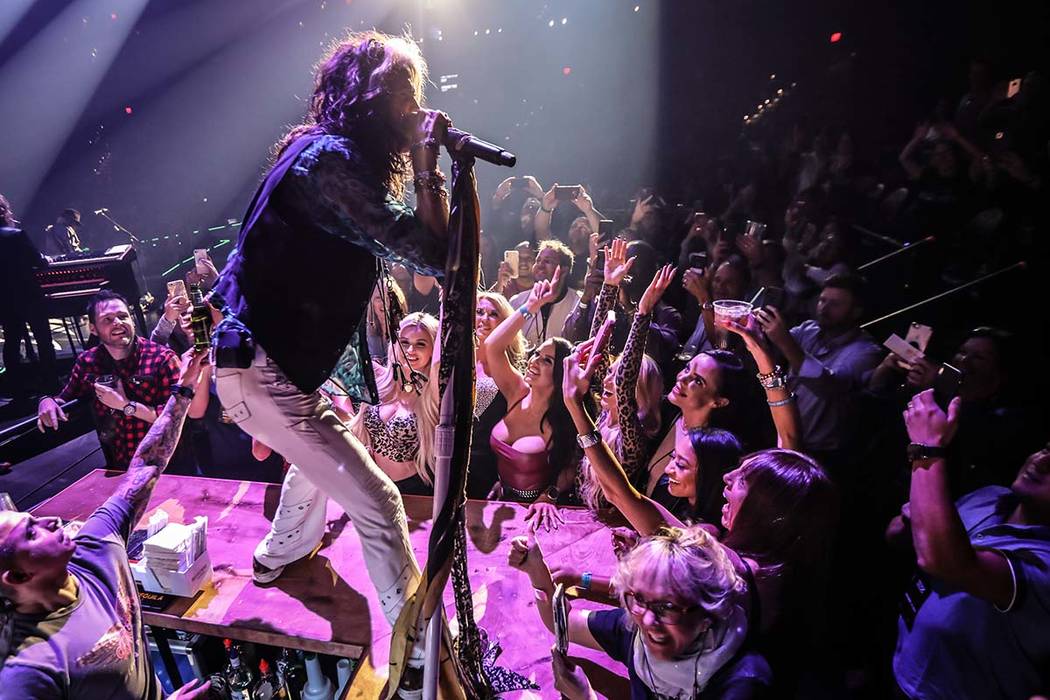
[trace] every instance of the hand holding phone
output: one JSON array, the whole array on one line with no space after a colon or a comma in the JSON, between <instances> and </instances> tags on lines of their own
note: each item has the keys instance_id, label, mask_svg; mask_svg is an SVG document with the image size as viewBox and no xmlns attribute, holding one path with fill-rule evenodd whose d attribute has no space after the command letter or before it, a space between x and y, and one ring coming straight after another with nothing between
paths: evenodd
<instances>
[{"instance_id":1,"label":"hand holding phone","mask_svg":"<svg viewBox=\"0 0 1050 700\"><path fill-rule=\"evenodd\" d=\"M205 261L209 260L208 249L194 249L195 268L198 274L206 274L208 270Z\"/></svg>"},{"instance_id":2,"label":"hand holding phone","mask_svg":"<svg viewBox=\"0 0 1050 700\"><path fill-rule=\"evenodd\" d=\"M698 270L702 273L706 268L708 264L708 256L707 252L698 252L689 254L689 267Z\"/></svg>"},{"instance_id":3,"label":"hand holding phone","mask_svg":"<svg viewBox=\"0 0 1050 700\"><path fill-rule=\"evenodd\" d=\"M180 297L179 296L188 298L188 295L184 280L179 279L167 282L168 298Z\"/></svg>"},{"instance_id":4,"label":"hand holding phone","mask_svg":"<svg viewBox=\"0 0 1050 700\"><path fill-rule=\"evenodd\" d=\"M958 394L961 383L962 377L961 371L948 363L943 363L935 378L933 389L935 401L940 408L947 413L950 403Z\"/></svg>"},{"instance_id":5,"label":"hand holding phone","mask_svg":"<svg viewBox=\"0 0 1050 700\"><path fill-rule=\"evenodd\" d=\"M581 185L570 185L566 186L560 185L555 185L554 188L555 198L560 201L571 201L576 199L580 195Z\"/></svg>"},{"instance_id":6,"label":"hand holding phone","mask_svg":"<svg viewBox=\"0 0 1050 700\"><path fill-rule=\"evenodd\" d=\"M511 271L511 279L518 278L520 261L520 252L516 249L511 250L504 251L504 261L508 263Z\"/></svg>"}]
</instances>

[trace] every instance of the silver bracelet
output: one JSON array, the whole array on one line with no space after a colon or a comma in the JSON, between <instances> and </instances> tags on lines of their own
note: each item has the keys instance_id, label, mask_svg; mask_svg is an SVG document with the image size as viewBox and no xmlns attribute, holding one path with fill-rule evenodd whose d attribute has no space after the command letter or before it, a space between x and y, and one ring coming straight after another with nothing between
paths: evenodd
<instances>
[{"instance_id":1,"label":"silver bracelet","mask_svg":"<svg viewBox=\"0 0 1050 700\"><path fill-rule=\"evenodd\" d=\"M787 405L792 402L795 398L795 394L792 392L784 399L773 401L767 401L767 403L771 408L780 407Z\"/></svg>"}]
</instances>

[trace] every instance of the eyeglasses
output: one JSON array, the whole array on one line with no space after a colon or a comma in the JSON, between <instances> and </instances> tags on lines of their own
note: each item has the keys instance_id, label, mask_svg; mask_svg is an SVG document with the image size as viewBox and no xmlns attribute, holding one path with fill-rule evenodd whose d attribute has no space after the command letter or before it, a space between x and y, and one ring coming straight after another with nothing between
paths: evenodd
<instances>
[{"instance_id":1,"label":"eyeglasses","mask_svg":"<svg viewBox=\"0 0 1050 700\"><path fill-rule=\"evenodd\" d=\"M697 605L685 607L666 601L647 601L633 592L626 592L623 598L627 609L632 615L643 616L646 610L651 611L658 622L668 625L676 625L681 623L686 616L702 606Z\"/></svg>"}]
</instances>

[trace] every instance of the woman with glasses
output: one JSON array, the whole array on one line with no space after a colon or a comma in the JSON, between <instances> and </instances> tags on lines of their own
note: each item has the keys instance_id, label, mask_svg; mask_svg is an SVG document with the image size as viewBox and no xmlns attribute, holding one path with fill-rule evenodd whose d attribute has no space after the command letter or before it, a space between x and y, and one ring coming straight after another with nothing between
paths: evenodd
<instances>
[{"instance_id":1,"label":"woman with glasses","mask_svg":"<svg viewBox=\"0 0 1050 700\"><path fill-rule=\"evenodd\" d=\"M807 612L815 595L820 591L837 515L837 498L833 485L823 469L812 458L792 450L770 449L748 455L725 475L721 506L717 517L694 522L722 539L742 576L754 580L755 604L749 612L752 628L763 633L767 647L774 645L776 656L784 656L785 643L803 647L798 624L808 625ZM589 460L607 497L641 536L650 535L667 526L680 527L684 522L652 499L635 490L619 462L595 430L593 421L577 398L587 389L596 361L587 356L587 343L566 360L563 391ZM702 480L697 477L706 469L692 440L677 439L668 471L677 485L685 484L682 495L690 498L695 511L702 503L705 510L713 512L715 504L701 499ZM596 593L609 585L601 578L565 569L555 575L565 584L580 585L584 577Z\"/></svg>"},{"instance_id":2,"label":"woman with glasses","mask_svg":"<svg viewBox=\"0 0 1050 700\"><path fill-rule=\"evenodd\" d=\"M608 611L568 610L568 641L604 652L627 667L632 700L664 699L689 700L732 697L737 699L757 697L769 683L771 674L762 656L746 651L745 642L747 636L746 587L730 559L729 552L704 530L667 528L643 540L620 560L612 583L622 606ZM535 591L536 604L545 625L553 631L552 597L554 588L549 571L538 547L521 536L513 540L508 563L527 574ZM556 688L569 700L589 700L597 697L583 672L556 649L552 650Z\"/></svg>"}]
</instances>

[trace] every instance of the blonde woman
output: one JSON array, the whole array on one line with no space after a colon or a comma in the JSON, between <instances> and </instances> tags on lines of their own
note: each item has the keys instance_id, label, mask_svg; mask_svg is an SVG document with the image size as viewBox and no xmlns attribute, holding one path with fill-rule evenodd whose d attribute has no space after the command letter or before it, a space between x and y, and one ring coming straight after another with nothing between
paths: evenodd
<instances>
[{"instance_id":1,"label":"blonde woman","mask_svg":"<svg viewBox=\"0 0 1050 700\"><path fill-rule=\"evenodd\" d=\"M416 312L407 315L400 323L398 337L390 346L387 366L376 366L376 378L380 401L375 405L363 404L349 422L350 430L361 442L378 465L394 482L402 494L426 495L432 492L432 470L435 456L434 435L438 420L437 344L438 334L438 319L429 314Z\"/></svg>"},{"instance_id":2,"label":"blonde woman","mask_svg":"<svg viewBox=\"0 0 1050 700\"><path fill-rule=\"evenodd\" d=\"M508 301L503 295L490 292L479 292L476 307L475 336L477 351L475 417L468 476L467 493L468 498L479 499L487 498L498 479L496 456L487 440L493 428L507 412L506 399L500 392L489 370L488 347L485 342L491 332L502 322L514 313ZM519 332L511 341L504 352L512 367L523 373L526 361L526 346L524 336Z\"/></svg>"}]
</instances>

